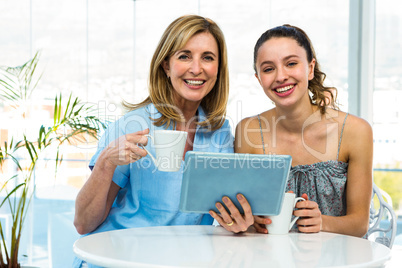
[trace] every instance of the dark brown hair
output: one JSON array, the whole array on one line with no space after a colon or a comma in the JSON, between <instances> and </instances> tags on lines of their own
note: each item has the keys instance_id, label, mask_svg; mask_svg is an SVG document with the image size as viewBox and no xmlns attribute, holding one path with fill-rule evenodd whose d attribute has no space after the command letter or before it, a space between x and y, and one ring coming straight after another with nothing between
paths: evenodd
<instances>
[{"instance_id":1,"label":"dark brown hair","mask_svg":"<svg viewBox=\"0 0 402 268\"><path fill-rule=\"evenodd\" d=\"M327 107L338 108L336 104L337 93L337 89L333 87L328 87L324 86L324 81L326 77L326 74L320 70L320 66L316 57L316 53L308 36L301 28L287 24L282 25L284 26L280 26L270 29L263 33L256 43L254 50L254 69L257 74L256 63L259 49L264 43L272 38L276 38L285 37L293 39L302 47L305 49L307 55L308 63L315 59L314 78L308 82L308 88L311 93L310 98L310 102L314 105L319 106L322 115L325 113Z\"/></svg>"}]
</instances>

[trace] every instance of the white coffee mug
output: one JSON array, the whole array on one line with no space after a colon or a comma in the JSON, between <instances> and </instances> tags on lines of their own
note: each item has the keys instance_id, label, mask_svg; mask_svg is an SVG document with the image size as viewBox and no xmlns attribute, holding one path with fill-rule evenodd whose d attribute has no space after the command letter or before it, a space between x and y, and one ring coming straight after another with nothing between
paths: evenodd
<instances>
[{"instance_id":1,"label":"white coffee mug","mask_svg":"<svg viewBox=\"0 0 402 268\"><path fill-rule=\"evenodd\" d=\"M152 155L144 146L140 146L145 150L151 158L158 170L168 172L174 172L180 170L181 165L186 142L187 138L187 132L183 131L167 130L156 130L153 135L144 135L149 137L154 145L156 156Z\"/></svg>"},{"instance_id":2,"label":"white coffee mug","mask_svg":"<svg viewBox=\"0 0 402 268\"><path fill-rule=\"evenodd\" d=\"M305 199L301 197L296 197L295 193L285 193L280 214L274 216L270 216L272 223L266 225L269 234L287 234L299 217L295 217L291 222L291 220L296 203L301 200L305 201Z\"/></svg>"}]
</instances>

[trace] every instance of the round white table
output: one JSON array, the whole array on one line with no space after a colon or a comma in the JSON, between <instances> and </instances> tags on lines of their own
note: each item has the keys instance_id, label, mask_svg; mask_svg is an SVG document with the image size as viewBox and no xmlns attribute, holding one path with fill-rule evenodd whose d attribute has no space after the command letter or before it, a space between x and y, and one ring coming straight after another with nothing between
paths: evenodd
<instances>
[{"instance_id":1,"label":"round white table","mask_svg":"<svg viewBox=\"0 0 402 268\"><path fill-rule=\"evenodd\" d=\"M85 236L77 240L73 247L74 253L81 259L100 266L109 267L262 267L304 267L380 267L391 258L391 250L383 245L363 239L349 236L323 232L313 234L291 233L284 235L269 235L250 232L239 234L232 234L221 227L207 226L164 226L158 227L136 228L112 231Z\"/></svg>"}]
</instances>

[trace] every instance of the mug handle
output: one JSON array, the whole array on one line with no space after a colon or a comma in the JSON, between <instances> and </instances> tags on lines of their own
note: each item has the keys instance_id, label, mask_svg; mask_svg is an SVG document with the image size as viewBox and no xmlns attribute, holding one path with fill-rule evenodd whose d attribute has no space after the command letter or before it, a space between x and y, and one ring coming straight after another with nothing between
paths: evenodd
<instances>
[{"instance_id":1,"label":"mug handle","mask_svg":"<svg viewBox=\"0 0 402 268\"><path fill-rule=\"evenodd\" d=\"M288 228L289 232L290 230L293 226L295 223L299 218L297 215L291 222L289 226L289 230ZM295 198L295 199L293 207L295 207L296 203L299 201L307 201L302 197L299 197Z\"/></svg>"},{"instance_id":2,"label":"mug handle","mask_svg":"<svg viewBox=\"0 0 402 268\"><path fill-rule=\"evenodd\" d=\"M157 161L155 157L149 152L143 144L137 144L137 146L145 150L147 153L151 158L155 165L156 167L157 165ZM149 137L152 141L154 144L154 139L150 134L147 134L143 136Z\"/></svg>"}]
</instances>

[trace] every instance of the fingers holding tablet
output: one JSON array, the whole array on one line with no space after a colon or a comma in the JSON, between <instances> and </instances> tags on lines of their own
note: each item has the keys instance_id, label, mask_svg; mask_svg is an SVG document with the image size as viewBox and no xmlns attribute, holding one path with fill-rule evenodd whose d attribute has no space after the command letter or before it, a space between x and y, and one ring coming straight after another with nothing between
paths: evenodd
<instances>
[{"instance_id":1,"label":"fingers holding tablet","mask_svg":"<svg viewBox=\"0 0 402 268\"><path fill-rule=\"evenodd\" d=\"M229 197L225 196L222 199L223 203L224 203L228 210L219 202L216 203L216 207L219 211L219 214L212 210L209 211L210 215L219 222L219 224L227 230L235 233L244 232L254 223L254 216L253 218L251 207L248 202L246 198L241 194L237 194L237 199L241 206L245 214L241 214L236 206Z\"/></svg>"},{"instance_id":2,"label":"fingers holding tablet","mask_svg":"<svg viewBox=\"0 0 402 268\"><path fill-rule=\"evenodd\" d=\"M268 218L265 217L267 216L258 216L254 215L254 227L258 233L263 233L268 234L268 231L266 227L267 224L271 224L272 222L272 220Z\"/></svg>"}]
</instances>

